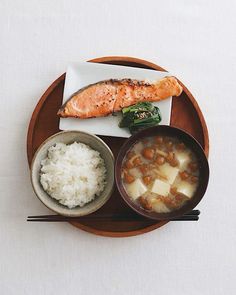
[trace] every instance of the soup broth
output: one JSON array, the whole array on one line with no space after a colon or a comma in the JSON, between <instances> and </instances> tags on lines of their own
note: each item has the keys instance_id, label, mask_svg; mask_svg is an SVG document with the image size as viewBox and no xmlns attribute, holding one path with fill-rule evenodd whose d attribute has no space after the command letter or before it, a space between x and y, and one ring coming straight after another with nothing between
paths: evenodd
<instances>
[{"instance_id":1,"label":"soup broth","mask_svg":"<svg viewBox=\"0 0 236 295\"><path fill-rule=\"evenodd\" d=\"M173 211L181 207L192 198L198 186L199 180L199 167L195 154L182 142L176 138L165 136L157 136L155 137L149 137L135 143L127 153L122 164L122 179L123 185L128 195L132 201L136 203L144 209L150 211L154 211L158 213L165 213Z\"/></svg>"}]
</instances>

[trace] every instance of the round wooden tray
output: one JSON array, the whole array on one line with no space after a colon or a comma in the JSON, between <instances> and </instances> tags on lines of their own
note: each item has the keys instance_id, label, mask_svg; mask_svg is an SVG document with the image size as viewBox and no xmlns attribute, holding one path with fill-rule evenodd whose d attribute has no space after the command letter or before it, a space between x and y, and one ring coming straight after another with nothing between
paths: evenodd
<instances>
[{"instance_id":1,"label":"round wooden tray","mask_svg":"<svg viewBox=\"0 0 236 295\"><path fill-rule=\"evenodd\" d=\"M56 114L62 103L63 93L65 78L65 74L63 74L49 87L40 99L36 106L31 118L28 130L27 143L27 153L29 165L30 165L34 154L41 143L47 138L53 134L59 132L59 118ZM180 97L176 98L174 97L172 102L171 121L171 125L181 128L194 136L202 146L207 156L209 151L209 141L207 127L204 118L196 101L187 88L180 82L184 90ZM140 220L116 221L104 218L98 221L91 220L71 222L71 224L88 232L104 236L117 237L126 237L145 233L160 227L167 223L166 221ZM158 70L159 71L166 71L159 66L144 60L128 57L116 57L104 57L91 60L89 62L128 66ZM100 214L113 214L128 215L131 210L122 199L119 194L117 188L110 199L99 211ZM100 136L111 148L115 157L125 140L123 138Z\"/></svg>"}]
</instances>

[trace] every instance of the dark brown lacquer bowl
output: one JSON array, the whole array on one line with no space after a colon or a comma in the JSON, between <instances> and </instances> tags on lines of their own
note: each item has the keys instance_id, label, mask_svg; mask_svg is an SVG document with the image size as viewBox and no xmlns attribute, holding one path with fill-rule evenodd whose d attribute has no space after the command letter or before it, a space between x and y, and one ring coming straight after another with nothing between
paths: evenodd
<instances>
[{"instance_id":1,"label":"dark brown lacquer bowl","mask_svg":"<svg viewBox=\"0 0 236 295\"><path fill-rule=\"evenodd\" d=\"M167 220L179 217L193 209L200 201L203 197L206 191L208 183L209 177L209 167L207 159L203 149L197 141L189 134L178 128L173 127L164 125L156 126L141 131L130 137L124 144L120 150L116 160L115 169L115 174L116 184L121 195L124 200L133 210L142 215L148 218L159 220ZM121 177L122 165L123 160L126 154L131 148L135 143L145 138L159 135L163 135L177 138L184 142L186 146L192 150L196 156L199 164L199 183L196 191L193 197L184 205L180 208L176 210L172 211L168 213L159 213L151 211L147 211L131 200L124 188Z\"/></svg>"}]
</instances>

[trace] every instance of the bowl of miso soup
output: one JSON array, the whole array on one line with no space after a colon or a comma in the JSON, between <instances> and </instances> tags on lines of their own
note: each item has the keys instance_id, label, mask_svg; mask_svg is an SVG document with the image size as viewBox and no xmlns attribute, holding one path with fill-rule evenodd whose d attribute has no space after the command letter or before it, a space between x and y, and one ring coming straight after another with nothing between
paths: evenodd
<instances>
[{"instance_id":1,"label":"bowl of miso soup","mask_svg":"<svg viewBox=\"0 0 236 295\"><path fill-rule=\"evenodd\" d=\"M167 220L172 218L179 217L196 207L205 194L207 188L209 177L209 165L204 151L198 142L192 136L181 129L169 126L161 125L145 129L133 135L125 142L120 151L116 160L115 173L117 186L120 193L125 202L134 210L138 213L149 218L159 220Z\"/></svg>"}]
</instances>

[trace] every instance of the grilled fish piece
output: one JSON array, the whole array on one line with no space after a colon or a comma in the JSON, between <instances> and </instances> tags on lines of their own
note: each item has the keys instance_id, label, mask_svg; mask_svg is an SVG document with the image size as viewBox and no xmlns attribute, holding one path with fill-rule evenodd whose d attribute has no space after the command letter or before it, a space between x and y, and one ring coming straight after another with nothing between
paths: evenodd
<instances>
[{"instance_id":1,"label":"grilled fish piece","mask_svg":"<svg viewBox=\"0 0 236 295\"><path fill-rule=\"evenodd\" d=\"M113 79L102 81L87 86L74 93L69 99L59 110L57 114L61 117L74 117L84 119L94 117L99 117L106 116L114 112L120 111L123 108L137 103L146 101L153 102L159 101L167 98L171 96L179 96L182 91L182 86L180 85L175 77L166 77L152 84L143 81L128 79L117 80Z\"/></svg>"}]
</instances>

